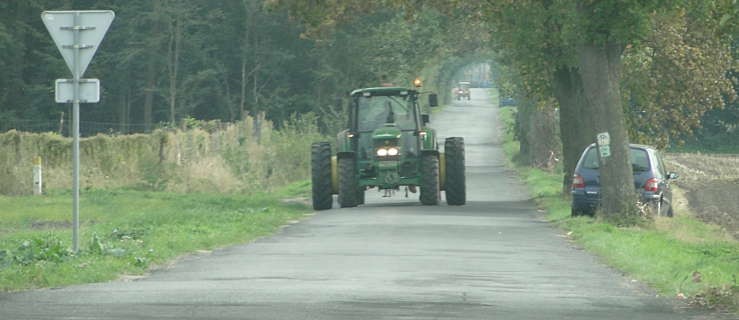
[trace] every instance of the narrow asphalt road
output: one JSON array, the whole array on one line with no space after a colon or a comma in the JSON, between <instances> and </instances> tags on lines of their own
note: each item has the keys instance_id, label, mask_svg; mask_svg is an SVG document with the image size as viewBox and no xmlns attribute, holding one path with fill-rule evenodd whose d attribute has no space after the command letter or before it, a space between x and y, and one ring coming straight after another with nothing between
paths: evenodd
<instances>
[{"instance_id":1,"label":"narrow asphalt road","mask_svg":"<svg viewBox=\"0 0 739 320\"><path fill-rule=\"evenodd\" d=\"M483 89L472 90L472 100L457 103L434 115L431 121L442 136L464 136L467 149L468 204L464 206L420 206L415 196L406 200L401 192L391 199L383 198L375 191L368 191L367 205L356 208L323 211L274 235L252 243L185 258L171 267L136 281L121 281L0 295L0 319L408 319L708 319L712 317L682 309L670 299L656 298L652 291L600 263L597 258L573 246L559 231L541 219L525 188L513 172L506 168L498 137L497 110Z\"/></svg>"}]
</instances>

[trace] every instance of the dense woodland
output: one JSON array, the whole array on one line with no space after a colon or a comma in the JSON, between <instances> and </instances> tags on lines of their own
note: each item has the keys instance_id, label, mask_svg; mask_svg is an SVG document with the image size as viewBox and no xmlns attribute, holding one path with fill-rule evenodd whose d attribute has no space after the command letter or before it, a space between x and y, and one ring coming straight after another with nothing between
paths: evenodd
<instances>
[{"instance_id":1,"label":"dense woodland","mask_svg":"<svg viewBox=\"0 0 739 320\"><path fill-rule=\"evenodd\" d=\"M0 82L0 130L16 128L21 130L67 132L60 120L69 122L70 106L53 102L53 80L68 77L69 72L40 19L42 10L87 9L110 9L116 11L116 17L84 77L101 79L103 93L100 103L82 106L82 135L100 132L146 132L156 127L180 122L185 119L232 121L263 112L278 124L294 113L316 112L329 117L339 114L347 92L358 87L378 85L381 77L407 86L432 59L449 55L445 30L453 30L449 18L436 11L423 11L415 23L409 23L401 11L383 10L361 16L325 35L308 34L302 22L291 17L286 8L256 0L128 1L99 0L81 1L32 0L0 2L0 66L3 76ZM476 32L465 36L477 38Z\"/></svg>"},{"instance_id":2,"label":"dense woodland","mask_svg":"<svg viewBox=\"0 0 739 320\"><path fill-rule=\"evenodd\" d=\"M538 0L505 1L321 0L254 0L64 1L30 0L0 2L0 67L4 76L0 81L0 130L14 129L64 132L69 106L53 103L53 79L68 77L68 71L38 16L42 10L73 9L113 9L117 16L85 76L100 78L104 90L101 103L83 106L82 133L108 132L123 133L150 131L154 127L177 125L192 119L231 121L262 113L279 125L297 114L316 113L326 133L332 132L340 118L348 90L379 84L382 78L401 85L420 75L429 87L445 96L462 67L488 61L499 89L519 101L519 136L524 157L534 164L551 150L563 158L565 187L580 151L600 132L609 131L614 145L613 159L603 166L604 212L631 212L627 194L633 184L624 143L630 141L666 147L688 143L723 146L737 140L739 116L737 100L739 2L735 0L632 1ZM532 131L532 123L545 137L560 137L543 145Z\"/></svg>"}]
</instances>

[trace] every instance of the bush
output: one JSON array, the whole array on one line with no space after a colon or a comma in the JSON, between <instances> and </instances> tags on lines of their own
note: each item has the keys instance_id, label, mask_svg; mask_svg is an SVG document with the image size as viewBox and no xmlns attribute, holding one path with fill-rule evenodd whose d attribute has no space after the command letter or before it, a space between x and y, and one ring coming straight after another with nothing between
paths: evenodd
<instances>
[{"instance_id":1,"label":"bush","mask_svg":"<svg viewBox=\"0 0 739 320\"><path fill-rule=\"evenodd\" d=\"M300 116L293 115L277 132L270 121L258 120L259 130L254 129L255 122L250 118L234 123L208 122L189 120L182 129L162 129L149 134L117 135L99 135L81 140L81 183L83 188L114 188L127 187L140 189L185 192L211 191L230 192L271 189L298 180L307 179L309 167L308 147L311 142L322 139L317 127L317 118L312 113ZM32 158L42 156L44 163L44 186L49 189L65 189L71 187L71 140L52 133L30 133L11 131L0 134L0 194L11 195L30 194L32 190Z\"/></svg>"}]
</instances>

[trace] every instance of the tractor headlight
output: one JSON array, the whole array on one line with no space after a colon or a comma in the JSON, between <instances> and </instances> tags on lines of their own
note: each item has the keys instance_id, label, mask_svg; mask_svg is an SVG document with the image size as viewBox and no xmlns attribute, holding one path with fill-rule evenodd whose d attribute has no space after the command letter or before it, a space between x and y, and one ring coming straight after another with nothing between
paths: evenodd
<instances>
[{"instance_id":1,"label":"tractor headlight","mask_svg":"<svg viewBox=\"0 0 739 320\"><path fill-rule=\"evenodd\" d=\"M399 148L395 147L381 147L376 150L376 155L379 157L394 157L399 155Z\"/></svg>"}]
</instances>

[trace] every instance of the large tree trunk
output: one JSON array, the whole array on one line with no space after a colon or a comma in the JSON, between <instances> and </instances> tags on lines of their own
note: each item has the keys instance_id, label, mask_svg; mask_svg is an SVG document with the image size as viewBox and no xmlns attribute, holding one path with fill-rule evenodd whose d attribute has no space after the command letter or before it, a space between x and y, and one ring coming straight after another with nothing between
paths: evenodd
<instances>
[{"instance_id":1,"label":"large tree trunk","mask_svg":"<svg viewBox=\"0 0 739 320\"><path fill-rule=\"evenodd\" d=\"M125 117L126 121L125 129L124 133L127 134L131 133L131 113L132 99L131 88L129 87L126 92L126 113Z\"/></svg>"},{"instance_id":2,"label":"large tree trunk","mask_svg":"<svg viewBox=\"0 0 739 320\"><path fill-rule=\"evenodd\" d=\"M559 137L556 112L553 107L538 108L534 106L530 118L529 127L526 131L529 145L529 155L528 162L531 166L547 170L553 170L561 153L561 141Z\"/></svg>"},{"instance_id":3,"label":"large tree trunk","mask_svg":"<svg viewBox=\"0 0 739 320\"><path fill-rule=\"evenodd\" d=\"M530 149L531 144L529 140L529 136L527 132L531 126L531 120L535 107L528 99L519 99L519 104L517 108L514 131L515 137L519 142L519 152L515 161L523 165L530 165Z\"/></svg>"},{"instance_id":4,"label":"large tree trunk","mask_svg":"<svg viewBox=\"0 0 739 320\"><path fill-rule=\"evenodd\" d=\"M514 160L520 164L531 166L548 170L553 169L561 153L561 142L559 139L556 111L552 107L538 108L536 103L524 97L516 98L519 102L516 115L515 136L519 143L519 152Z\"/></svg>"},{"instance_id":5,"label":"large tree trunk","mask_svg":"<svg viewBox=\"0 0 739 320\"><path fill-rule=\"evenodd\" d=\"M578 47L578 64L582 80L585 95L586 103L593 111L595 127L598 132L609 132L610 139L611 156L603 159L600 169L600 178L602 202L602 212L606 217L619 222L628 222L631 215L635 213L635 191L628 144L628 138L623 109L621 103L620 87L622 45L608 41L603 44L585 44Z\"/></svg>"},{"instance_id":6,"label":"large tree trunk","mask_svg":"<svg viewBox=\"0 0 739 320\"><path fill-rule=\"evenodd\" d=\"M118 95L118 130L121 134L125 134L125 128L127 120L126 118L127 114L126 107L126 100L127 90L121 90Z\"/></svg>"},{"instance_id":7,"label":"large tree trunk","mask_svg":"<svg viewBox=\"0 0 739 320\"><path fill-rule=\"evenodd\" d=\"M144 119L144 128L145 132L151 132L153 117L152 118L154 92L156 91L156 78L155 72L154 63L151 63L147 71L147 76L146 87L144 90L144 110L143 115Z\"/></svg>"},{"instance_id":8,"label":"large tree trunk","mask_svg":"<svg viewBox=\"0 0 739 320\"><path fill-rule=\"evenodd\" d=\"M232 122L236 119L237 115L237 110L235 110L232 98L231 92L231 88L229 79L228 72L224 70L222 75L223 77L222 84L224 88L224 92L226 97L227 108L229 113L229 121Z\"/></svg>"},{"instance_id":9,"label":"large tree trunk","mask_svg":"<svg viewBox=\"0 0 739 320\"><path fill-rule=\"evenodd\" d=\"M253 103L252 108L254 115L254 137L258 144L261 140L261 127L260 118L261 112L259 105L259 96L258 77L258 73L255 68L255 72L252 73L253 79ZM259 63L258 60L258 41L256 32L253 36L253 62L256 69Z\"/></svg>"},{"instance_id":10,"label":"large tree trunk","mask_svg":"<svg viewBox=\"0 0 739 320\"><path fill-rule=\"evenodd\" d=\"M177 86L179 63L180 48L181 44L182 27L181 16L175 16L171 24L169 44L168 50L169 64L168 62L169 76L169 119L170 123L174 125L176 120L176 112Z\"/></svg>"},{"instance_id":11,"label":"large tree trunk","mask_svg":"<svg viewBox=\"0 0 739 320\"><path fill-rule=\"evenodd\" d=\"M243 35L241 49L241 73L240 100L239 107L241 120L246 120L247 116L248 116L246 108L247 90L247 58L248 48L250 45L249 41L250 27L249 29L250 23L253 19L252 11L250 8L250 4L249 0L243 0L242 3L244 7L245 15L249 17L249 23L245 22L244 23Z\"/></svg>"},{"instance_id":12,"label":"large tree trunk","mask_svg":"<svg viewBox=\"0 0 739 320\"><path fill-rule=\"evenodd\" d=\"M584 149L595 140L596 131L592 111L588 106L584 95L582 79L577 69L569 67L562 67L554 72L553 90L560 107L559 121L560 135L562 143L563 173L563 195L568 196L575 167Z\"/></svg>"},{"instance_id":13,"label":"large tree trunk","mask_svg":"<svg viewBox=\"0 0 739 320\"><path fill-rule=\"evenodd\" d=\"M247 83L246 74L246 53L242 52L241 69L241 78L240 95L239 110L240 120L245 120L247 116L245 107L246 101L246 87Z\"/></svg>"},{"instance_id":14,"label":"large tree trunk","mask_svg":"<svg viewBox=\"0 0 739 320\"><path fill-rule=\"evenodd\" d=\"M130 88L127 87L119 93L119 132L123 134L127 134L130 121L130 107L131 105Z\"/></svg>"}]
</instances>

